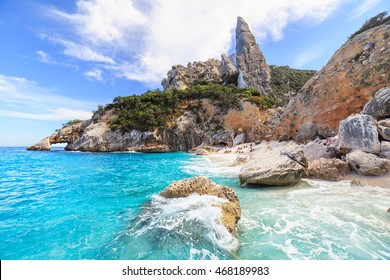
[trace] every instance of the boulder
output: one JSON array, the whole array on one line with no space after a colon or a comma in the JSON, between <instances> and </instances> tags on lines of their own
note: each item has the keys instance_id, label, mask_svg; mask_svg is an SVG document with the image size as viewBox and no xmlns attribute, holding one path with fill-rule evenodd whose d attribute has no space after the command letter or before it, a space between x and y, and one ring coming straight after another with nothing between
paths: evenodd
<instances>
[{"instance_id":1,"label":"boulder","mask_svg":"<svg viewBox=\"0 0 390 280\"><path fill-rule=\"evenodd\" d=\"M237 231L237 222L239 221L241 214L240 203L233 189L228 187L217 184L210 180L206 177L195 177L173 182L165 190L160 193L160 195L166 198L172 198L187 197L192 194L195 193L199 195L206 195L215 196L221 198L226 199L226 202L221 203L219 206L222 212L221 223L227 228L229 232L234 233Z\"/></svg>"},{"instance_id":2,"label":"boulder","mask_svg":"<svg viewBox=\"0 0 390 280\"><path fill-rule=\"evenodd\" d=\"M233 140L233 146L239 145L245 143L245 134L244 133L237 135Z\"/></svg>"},{"instance_id":3,"label":"boulder","mask_svg":"<svg viewBox=\"0 0 390 280\"><path fill-rule=\"evenodd\" d=\"M194 152L196 155L200 155L205 156L209 155L209 151L203 148L196 148Z\"/></svg>"},{"instance_id":4,"label":"boulder","mask_svg":"<svg viewBox=\"0 0 390 280\"><path fill-rule=\"evenodd\" d=\"M352 169L362 175L371 176L385 175L390 169L390 160L386 159L380 158L375 155L358 150L356 150L346 155L346 159Z\"/></svg>"},{"instance_id":5,"label":"boulder","mask_svg":"<svg viewBox=\"0 0 390 280\"><path fill-rule=\"evenodd\" d=\"M46 151L50 151L51 149L50 137L47 137L42 140L34 145L31 146L27 148L27 150L31 150Z\"/></svg>"},{"instance_id":6,"label":"boulder","mask_svg":"<svg viewBox=\"0 0 390 280\"><path fill-rule=\"evenodd\" d=\"M266 62L264 56L256 42L254 35L251 32L247 23L240 17L238 17L236 31L236 61L238 72L238 87L242 88L247 87L254 88L267 95L272 91L270 84L271 76L269 67Z\"/></svg>"},{"instance_id":7,"label":"boulder","mask_svg":"<svg viewBox=\"0 0 390 280\"><path fill-rule=\"evenodd\" d=\"M320 158L320 159L309 162L307 172L308 177L327 180L336 180L340 179L344 176L350 172L349 164L346 162L339 159L333 158Z\"/></svg>"},{"instance_id":8,"label":"boulder","mask_svg":"<svg viewBox=\"0 0 390 280\"><path fill-rule=\"evenodd\" d=\"M244 164L248 161L249 157L250 156L244 155L238 155L233 163L233 166L243 165Z\"/></svg>"},{"instance_id":9,"label":"boulder","mask_svg":"<svg viewBox=\"0 0 390 280\"><path fill-rule=\"evenodd\" d=\"M321 158L332 158L336 157L338 153L337 148L334 144L333 139L333 138L332 138L328 140L317 140L310 142L303 147L304 154L308 161L312 161L317 160Z\"/></svg>"},{"instance_id":10,"label":"boulder","mask_svg":"<svg viewBox=\"0 0 390 280\"><path fill-rule=\"evenodd\" d=\"M285 148L281 150L280 154L283 155L285 155L292 160L296 161L304 167L307 167L308 165L308 161L306 157L305 156L304 152L301 147L288 147L290 148Z\"/></svg>"},{"instance_id":11,"label":"boulder","mask_svg":"<svg viewBox=\"0 0 390 280\"><path fill-rule=\"evenodd\" d=\"M365 115L357 114L351 116L344 120L340 122L338 138L339 143L338 146L339 150L343 153L347 153L353 150L359 150L370 153L379 154L380 150L380 143L378 137L378 133L375 119L369 115Z\"/></svg>"},{"instance_id":12,"label":"boulder","mask_svg":"<svg viewBox=\"0 0 390 280\"><path fill-rule=\"evenodd\" d=\"M225 145L231 147L233 144L234 135L234 131L230 130L226 130L216 134L211 137L210 142L211 145Z\"/></svg>"},{"instance_id":13,"label":"boulder","mask_svg":"<svg viewBox=\"0 0 390 280\"><path fill-rule=\"evenodd\" d=\"M363 109L363 113L366 114L371 115L375 117L385 117L390 116L390 87L387 87L380 89L370 101L365 105Z\"/></svg>"},{"instance_id":14,"label":"boulder","mask_svg":"<svg viewBox=\"0 0 390 280\"><path fill-rule=\"evenodd\" d=\"M382 158L389 159L390 159L390 142L384 141L382 141L381 144L381 151L379 156Z\"/></svg>"},{"instance_id":15,"label":"boulder","mask_svg":"<svg viewBox=\"0 0 390 280\"><path fill-rule=\"evenodd\" d=\"M250 158L240 171L239 177L241 185L250 187L261 186L285 186L294 184L299 182L305 172L305 168L301 164L284 154L281 154L279 150L263 148L255 150L252 154Z\"/></svg>"},{"instance_id":16,"label":"boulder","mask_svg":"<svg viewBox=\"0 0 390 280\"><path fill-rule=\"evenodd\" d=\"M385 119L378 122L378 130L379 134L383 137L383 139L390 141L390 119Z\"/></svg>"},{"instance_id":17,"label":"boulder","mask_svg":"<svg viewBox=\"0 0 390 280\"><path fill-rule=\"evenodd\" d=\"M304 143L304 142L309 140L313 140L317 134L317 129L314 123L307 123L307 124L303 124L300 128L296 138L296 141L299 143Z\"/></svg>"}]
</instances>

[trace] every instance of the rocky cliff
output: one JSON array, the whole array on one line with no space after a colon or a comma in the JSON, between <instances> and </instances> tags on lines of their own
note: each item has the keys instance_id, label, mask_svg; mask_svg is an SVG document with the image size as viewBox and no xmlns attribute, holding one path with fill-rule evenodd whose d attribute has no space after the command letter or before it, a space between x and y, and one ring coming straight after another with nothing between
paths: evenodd
<instances>
[{"instance_id":1,"label":"rocky cliff","mask_svg":"<svg viewBox=\"0 0 390 280\"><path fill-rule=\"evenodd\" d=\"M324 137L332 136L336 134L340 121L355 113L359 113L367 102L377 90L390 85L390 23L385 23L356 35L345 43L331 58L327 64L312 78L307 82L296 96L292 98L282 114L273 119L274 127L272 133L276 139L285 133L294 138L303 124L312 123L318 128L318 134Z\"/></svg>"},{"instance_id":2,"label":"rocky cliff","mask_svg":"<svg viewBox=\"0 0 390 280\"><path fill-rule=\"evenodd\" d=\"M341 47L315 76L309 80L297 94L284 92L284 86L275 77L279 76L286 80L286 84L291 84L292 80L289 75L296 78L295 70L285 67L272 67L274 78L271 83L278 86L289 101L288 106L276 108L273 94L268 96L270 84L269 69L246 23L239 17L237 27L237 53L230 57L223 55L221 61L211 59L205 62L190 63L187 67L174 66L164 83L165 91L151 91L139 96L118 97L95 115L91 120L65 127L30 148L34 150L49 150L53 143L68 143L66 149L81 151L129 151L152 152L187 151L199 145L230 145L244 138L246 142L268 139L288 140L294 138L302 142L310 140L319 135L325 138L333 136L337 133L340 121L355 113L359 113L377 90L390 85L390 26L388 21L379 25L356 34ZM375 115L389 112L388 107L378 110L376 105L388 102L388 94L378 94L377 98L364 108L365 114ZM239 84L244 81L247 85L254 81L260 91L228 85L202 84L207 82L222 83L229 83L233 79ZM379 134L385 139L390 139L388 120L383 120L379 126ZM292 88L295 90L300 87L298 83L308 78L309 73L300 73L298 81Z\"/></svg>"},{"instance_id":3,"label":"rocky cliff","mask_svg":"<svg viewBox=\"0 0 390 280\"><path fill-rule=\"evenodd\" d=\"M143 111L135 108L131 109L126 108L126 103L131 102L124 98L116 103L110 104L100 111L90 120L64 127L38 143L27 149L34 150L50 150L52 144L59 143L67 143L66 150L103 152L118 151L157 152L188 151L200 145L214 145L231 146L236 136L244 134L247 141L253 141L264 137L260 128L263 124L263 120L267 118L266 114L255 104L245 98L236 99L240 89L230 86L231 92L219 92L218 87L208 86L203 86L199 89L211 88L215 95L219 93L220 97L205 98L201 97L180 101L175 108L164 107L167 101L156 99L154 105L160 101L160 107L156 108L171 109L172 113L166 116L158 114L160 118L167 118L167 122L160 126L154 125L143 131L139 128L127 127L128 119L139 115L144 116L149 113L148 108ZM153 96L165 96L164 92L148 93ZM194 93L195 89L189 87L188 92ZM184 94L181 90L176 90L177 94ZM224 86L219 86L220 89L227 90ZM146 119L145 127L150 120ZM175 94L171 99L176 99ZM129 115L128 110L133 114Z\"/></svg>"},{"instance_id":4,"label":"rocky cliff","mask_svg":"<svg viewBox=\"0 0 390 280\"><path fill-rule=\"evenodd\" d=\"M210 59L205 62L200 62L188 63L187 67L180 65L173 66L161 83L164 89L184 89L190 86L209 83L228 84L234 84L241 88L249 87L254 88L267 95L272 92L270 84L271 76L269 67L266 62L264 56L256 42L254 35L251 32L247 23L240 17L238 17L236 31L236 53L228 57L224 54L221 55L221 60Z\"/></svg>"}]
</instances>

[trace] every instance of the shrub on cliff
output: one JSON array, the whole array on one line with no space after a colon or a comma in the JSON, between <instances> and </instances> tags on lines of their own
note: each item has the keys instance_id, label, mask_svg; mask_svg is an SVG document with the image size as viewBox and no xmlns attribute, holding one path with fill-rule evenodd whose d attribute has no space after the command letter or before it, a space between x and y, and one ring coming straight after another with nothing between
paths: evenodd
<instances>
[{"instance_id":1,"label":"shrub on cliff","mask_svg":"<svg viewBox=\"0 0 390 280\"><path fill-rule=\"evenodd\" d=\"M118 97L114 98L113 103L106 105L104 110L114 110L116 117L108 123L113 130L129 131L135 129L142 131L151 131L158 127L164 127L182 112L178 103L193 100L199 100L205 98L211 99L223 110L227 110L238 107L241 100L247 100L256 104L262 109L270 108L273 104L273 100L268 97L261 96L260 92L255 89L247 88L238 88L234 85L229 85L225 86L217 84L210 84L206 85L196 85L182 90L174 89L149 91L141 95L135 95L124 97Z\"/></svg>"},{"instance_id":2,"label":"shrub on cliff","mask_svg":"<svg viewBox=\"0 0 390 280\"><path fill-rule=\"evenodd\" d=\"M361 28L350 36L349 39L351 39L355 37L357 35L365 31L378 26L387 22L390 22L390 16L389 16L387 11L384 11L371 18L365 22Z\"/></svg>"}]
</instances>

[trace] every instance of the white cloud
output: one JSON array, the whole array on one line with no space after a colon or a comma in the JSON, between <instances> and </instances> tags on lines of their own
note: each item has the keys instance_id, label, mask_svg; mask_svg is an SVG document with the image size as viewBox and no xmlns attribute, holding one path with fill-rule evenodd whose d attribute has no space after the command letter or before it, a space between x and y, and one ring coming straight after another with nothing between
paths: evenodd
<instances>
[{"instance_id":1,"label":"white cloud","mask_svg":"<svg viewBox=\"0 0 390 280\"><path fill-rule=\"evenodd\" d=\"M92 80L104 81L102 73L103 75L103 73L101 69L95 69L97 68L90 70L84 73L84 75L87 79Z\"/></svg>"},{"instance_id":2,"label":"white cloud","mask_svg":"<svg viewBox=\"0 0 390 280\"><path fill-rule=\"evenodd\" d=\"M43 63L50 64L56 64L56 63L50 55L45 52L41 50L40 50L36 52L39 58L39 61Z\"/></svg>"},{"instance_id":3,"label":"white cloud","mask_svg":"<svg viewBox=\"0 0 390 280\"><path fill-rule=\"evenodd\" d=\"M377 5L382 1L380 0L367 0L363 1L359 1L359 6L351 12L351 18L353 19L357 18L361 16L371 9ZM362 2L364 3L361 3Z\"/></svg>"},{"instance_id":4,"label":"white cloud","mask_svg":"<svg viewBox=\"0 0 390 280\"><path fill-rule=\"evenodd\" d=\"M37 120L56 120L87 119L91 117L91 110L96 108L96 104L77 100L65 97L59 94L54 90L41 87L35 82L24 79L24 78L0 75L0 115L9 117L22 118Z\"/></svg>"},{"instance_id":5,"label":"white cloud","mask_svg":"<svg viewBox=\"0 0 390 280\"><path fill-rule=\"evenodd\" d=\"M203 60L210 58L219 58L221 53L227 52L232 43L232 35L235 29L237 15L241 16L247 21L258 40L280 40L283 36L283 32L288 24L302 20L318 23L324 20L336 9L346 2L341 0L302 0L292 1L288 0L270 1L242 0L196 0L78 0L75 13L68 13L51 8L47 12L64 24L68 30L73 30L72 34L62 34L54 40L63 46L65 55L85 61L98 63L99 68L112 71L115 76L152 83L158 84L172 65L177 64L182 64L186 65L188 61Z\"/></svg>"}]
</instances>

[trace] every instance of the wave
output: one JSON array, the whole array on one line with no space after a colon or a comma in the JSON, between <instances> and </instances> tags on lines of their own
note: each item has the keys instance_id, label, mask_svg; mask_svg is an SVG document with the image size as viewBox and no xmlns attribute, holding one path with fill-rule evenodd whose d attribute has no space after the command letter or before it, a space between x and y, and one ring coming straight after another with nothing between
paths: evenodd
<instances>
[{"instance_id":1,"label":"wave","mask_svg":"<svg viewBox=\"0 0 390 280\"><path fill-rule=\"evenodd\" d=\"M114 258L126 259L231 259L239 248L239 242L237 238L231 234L221 222L221 210L217 205L227 200L212 196L193 194L187 197L167 199L158 195L154 195L151 200L145 203L136 217L131 220L129 228L121 233L107 248L111 253L114 252Z\"/></svg>"}]
</instances>

